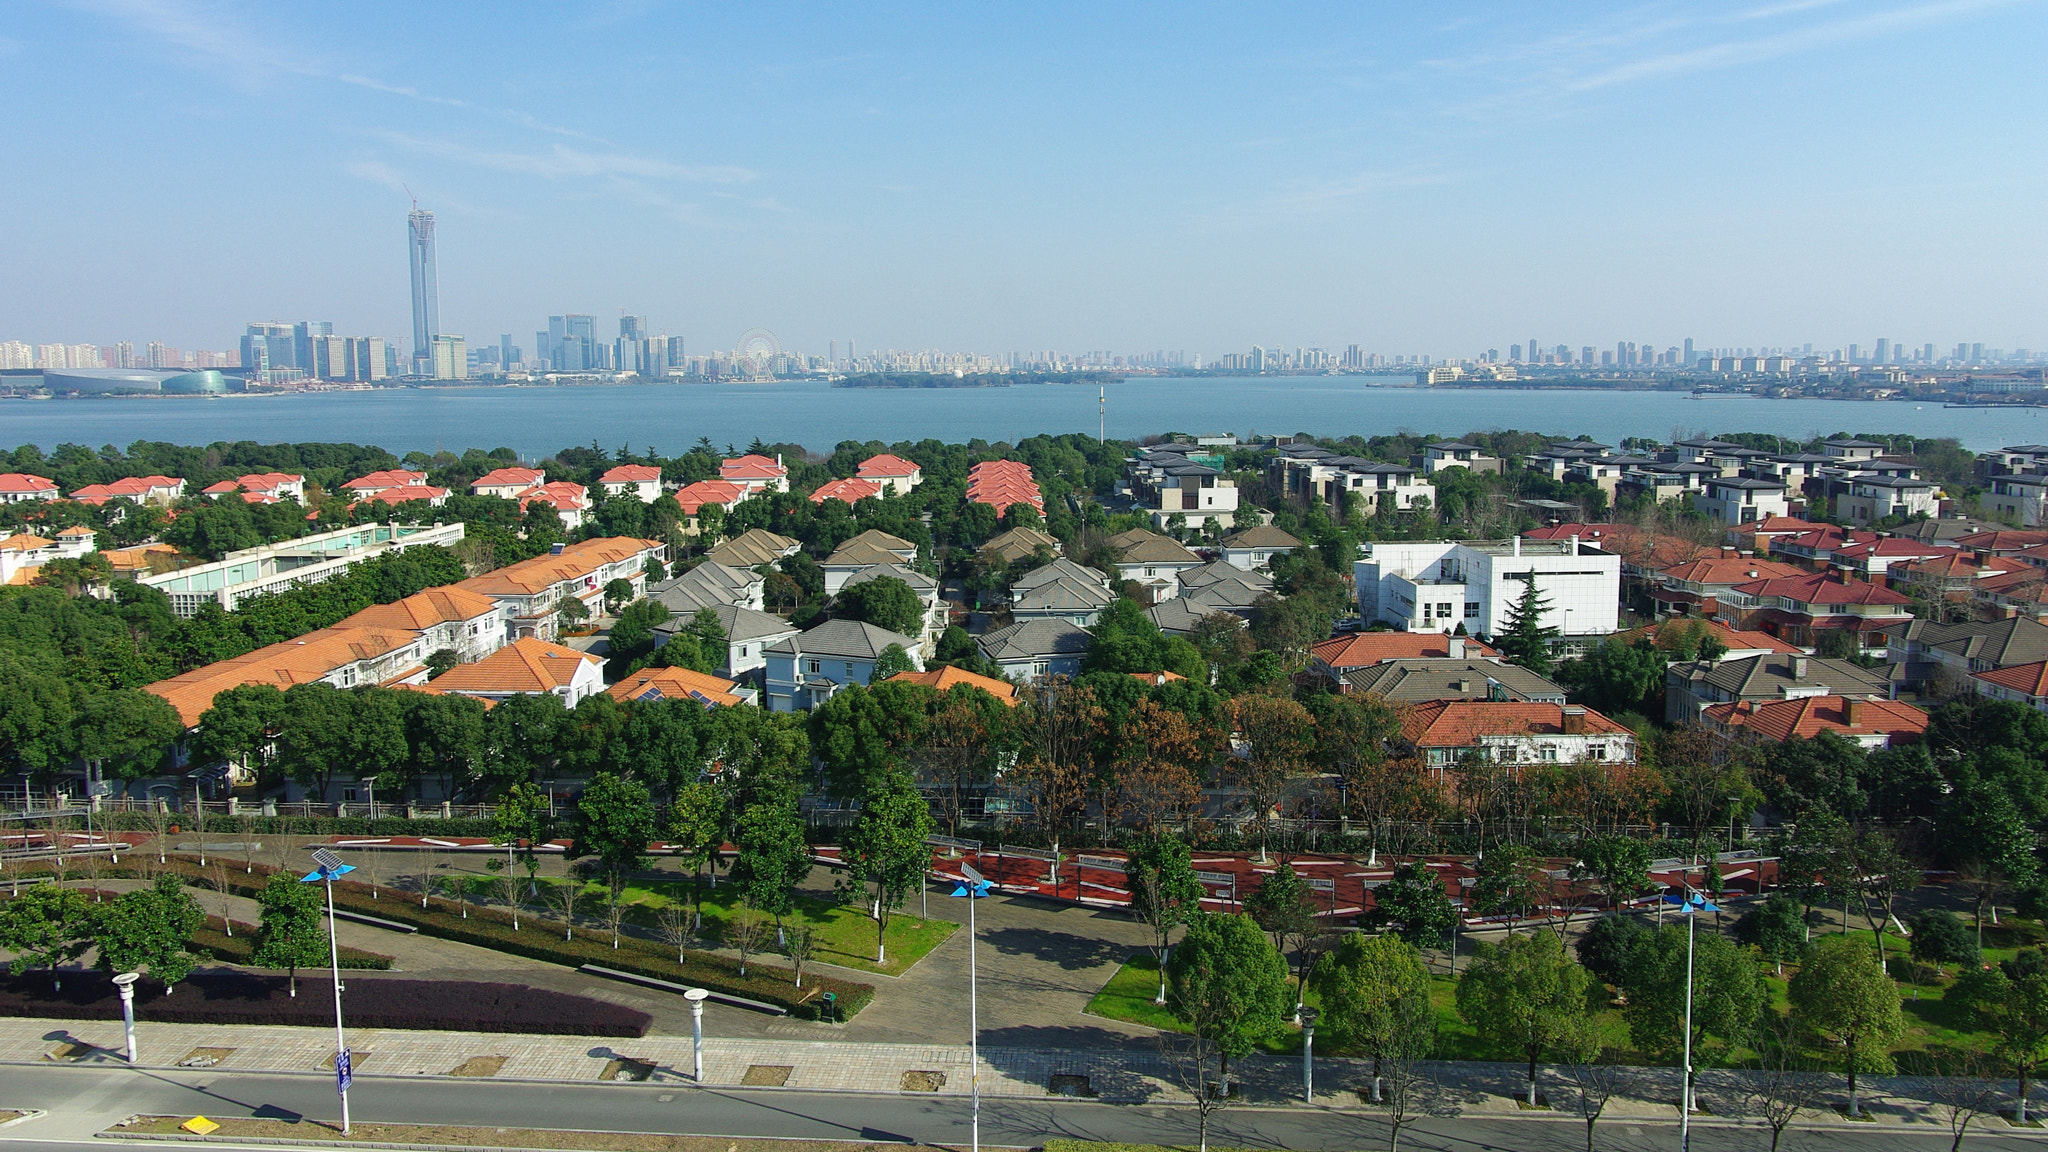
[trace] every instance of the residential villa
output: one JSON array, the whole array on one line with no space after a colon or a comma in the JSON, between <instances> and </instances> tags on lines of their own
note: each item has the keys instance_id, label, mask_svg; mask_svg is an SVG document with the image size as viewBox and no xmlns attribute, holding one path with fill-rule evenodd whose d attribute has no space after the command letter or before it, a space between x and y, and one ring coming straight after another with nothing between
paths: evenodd
<instances>
[{"instance_id":1,"label":"residential villa","mask_svg":"<svg viewBox=\"0 0 2048 1152\"><path fill-rule=\"evenodd\" d=\"M761 529L751 529L741 535L721 543L706 553L706 558L734 568L755 568L764 564L771 564L796 554L802 547L798 540Z\"/></svg>"},{"instance_id":2,"label":"residential villa","mask_svg":"<svg viewBox=\"0 0 2048 1152\"><path fill-rule=\"evenodd\" d=\"M958 686L968 686L981 690L1007 706L1014 706L1018 703L1017 686L1005 681L981 675L948 665L921 672L902 672L888 678L888 682L899 682L919 684L943 694Z\"/></svg>"},{"instance_id":3,"label":"residential villa","mask_svg":"<svg viewBox=\"0 0 2048 1152\"><path fill-rule=\"evenodd\" d=\"M917 463L886 453L868 458L859 464L856 471L856 478L874 483L890 495L906 495L922 482L921 468Z\"/></svg>"},{"instance_id":4,"label":"residential villa","mask_svg":"<svg viewBox=\"0 0 2048 1152\"><path fill-rule=\"evenodd\" d=\"M411 484L402 486L384 488L358 497L349 504L351 508L369 504L382 504L393 508L415 501L424 501L431 507L443 507L451 493L448 489L422 484Z\"/></svg>"},{"instance_id":5,"label":"residential villa","mask_svg":"<svg viewBox=\"0 0 2048 1152\"><path fill-rule=\"evenodd\" d=\"M1178 575L1183 571L1201 566L1204 562L1201 557L1171 538L1140 528L1134 528L1111 537L1108 544L1117 557L1118 579L1139 584L1142 601L1154 603L1177 595L1179 590Z\"/></svg>"},{"instance_id":6,"label":"residential villa","mask_svg":"<svg viewBox=\"0 0 2048 1152\"><path fill-rule=\"evenodd\" d=\"M1234 480L1225 477L1221 470L1189 459L1189 445L1168 445L1144 450L1126 464L1129 491L1141 510L1148 512L1155 527L1166 528L1176 515L1190 529L1201 529L1212 523L1225 528L1233 525L1240 497Z\"/></svg>"},{"instance_id":7,"label":"residential villa","mask_svg":"<svg viewBox=\"0 0 2048 1152\"><path fill-rule=\"evenodd\" d=\"M982 655L995 664L1006 678L1018 682L1039 681L1049 677L1078 675L1092 636L1086 630L1063 619L1034 619L1021 621L989 632L977 639Z\"/></svg>"},{"instance_id":8,"label":"residential villa","mask_svg":"<svg viewBox=\"0 0 2048 1152\"><path fill-rule=\"evenodd\" d=\"M507 499L517 498L521 493L546 483L545 470L514 466L497 468L472 482L469 491L473 496L494 496Z\"/></svg>"},{"instance_id":9,"label":"residential villa","mask_svg":"<svg viewBox=\"0 0 2048 1152\"><path fill-rule=\"evenodd\" d=\"M1443 659L1465 660L1472 657L1498 658L1498 651L1476 639L1436 632L1377 631L1343 634L1311 645L1311 671L1333 680L1340 680L1349 672L1394 660Z\"/></svg>"},{"instance_id":10,"label":"residential villa","mask_svg":"<svg viewBox=\"0 0 2048 1152\"><path fill-rule=\"evenodd\" d=\"M234 480L224 480L204 488L203 494L213 499L239 492L244 500L251 503L276 503L287 499L303 501L305 481L303 475L269 472L242 475Z\"/></svg>"},{"instance_id":11,"label":"residential villa","mask_svg":"<svg viewBox=\"0 0 2048 1152\"><path fill-rule=\"evenodd\" d=\"M372 472L341 484L341 491L358 501L391 489L425 485L428 479L427 472L402 469L391 469Z\"/></svg>"},{"instance_id":12,"label":"residential villa","mask_svg":"<svg viewBox=\"0 0 2048 1152\"><path fill-rule=\"evenodd\" d=\"M1691 496L1692 507L1716 522L1734 527L1789 515L1791 508L1786 496L1786 485L1780 481L1737 477L1716 477L1706 480L1702 489Z\"/></svg>"},{"instance_id":13,"label":"residential villa","mask_svg":"<svg viewBox=\"0 0 2048 1152\"><path fill-rule=\"evenodd\" d=\"M923 606L923 622L913 651L928 659L935 653L938 638L947 626L949 609L941 597L940 585L937 580L902 564L885 563L866 567L848 577L841 586L840 591L877 579L895 579L909 587Z\"/></svg>"},{"instance_id":14,"label":"residential villa","mask_svg":"<svg viewBox=\"0 0 2048 1152\"><path fill-rule=\"evenodd\" d=\"M295 585L328 580L374 557L419 546L451 546L463 540L466 526L460 521L444 525L364 524L229 553L223 560L157 573L137 574L137 583L166 593L176 614L190 619L206 601L216 603L225 611L232 611L244 597L283 591Z\"/></svg>"},{"instance_id":15,"label":"residential villa","mask_svg":"<svg viewBox=\"0 0 2048 1152\"><path fill-rule=\"evenodd\" d=\"M591 507L587 489L582 485L566 481L558 481L537 485L514 496L523 511L536 504L550 508L556 512L565 529L574 531L583 525Z\"/></svg>"},{"instance_id":16,"label":"residential villa","mask_svg":"<svg viewBox=\"0 0 2048 1152\"><path fill-rule=\"evenodd\" d=\"M917 640L868 623L836 618L767 648L765 680L768 706L772 711L813 710L846 685L871 683L878 658L890 646L900 647L918 668Z\"/></svg>"},{"instance_id":17,"label":"residential villa","mask_svg":"<svg viewBox=\"0 0 2048 1152\"><path fill-rule=\"evenodd\" d=\"M1342 693L1374 696L1394 704L1415 704L1452 700L1532 702L1566 705L1566 689L1520 666L1489 659L1422 658L1390 660L1346 672L1337 683Z\"/></svg>"},{"instance_id":18,"label":"residential villa","mask_svg":"<svg viewBox=\"0 0 2048 1152\"><path fill-rule=\"evenodd\" d=\"M1711 705L1699 717L1704 726L1728 738L1747 733L1778 744L1793 739L1811 739L1826 731L1866 749L1875 750L1918 741L1925 733L1929 718L1927 712L1894 700L1825 695L1765 702L1743 701Z\"/></svg>"},{"instance_id":19,"label":"residential villa","mask_svg":"<svg viewBox=\"0 0 2048 1152\"><path fill-rule=\"evenodd\" d=\"M751 495L766 492L785 492L789 490L788 472L779 455L773 459L756 454L748 454L735 459L722 460L718 478L740 486Z\"/></svg>"},{"instance_id":20,"label":"residential villa","mask_svg":"<svg viewBox=\"0 0 2048 1152\"><path fill-rule=\"evenodd\" d=\"M151 684L144 689L170 702L187 728L196 727L219 693L241 685L266 684L282 689L320 681L344 689L365 685L389 685L426 682L425 643L420 633L400 628L339 626L318 630Z\"/></svg>"},{"instance_id":21,"label":"residential villa","mask_svg":"<svg viewBox=\"0 0 2048 1152\"><path fill-rule=\"evenodd\" d=\"M1605 635L1617 629L1621 558L1574 538L1534 542L1517 536L1507 541L1376 543L1365 545L1366 557L1353 565L1362 619L1387 623L1406 631L1456 631L1493 635L1505 628L1531 579L1546 604L1540 621L1566 639Z\"/></svg>"},{"instance_id":22,"label":"residential villa","mask_svg":"<svg viewBox=\"0 0 2048 1152\"><path fill-rule=\"evenodd\" d=\"M1261 569L1268 567L1273 557L1288 554L1302 545L1300 540L1288 533L1270 526L1254 526L1237 532L1223 539L1221 557L1224 562L1244 570Z\"/></svg>"},{"instance_id":23,"label":"residential villa","mask_svg":"<svg viewBox=\"0 0 2048 1152\"><path fill-rule=\"evenodd\" d=\"M989 505L999 518L1014 504L1027 504L1043 516L1044 499L1028 465L1018 461L997 460L978 463L970 467L965 494L970 502Z\"/></svg>"},{"instance_id":24,"label":"residential villa","mask_svg":"<svg viewBox=\"0 0 2048 1152\"><path fill-rule=\"evenodd\" d=\"M1439 777L1469 756L1512 765L1593 762L1629 764L1637 760L1638 744L1633 732L1598 712L1579 706L1553 703L1449 700L1426 703L1410 708L1403 718L1402 736Z\"/></svg>"},{"instance_id":25,"label":"residential villa","mask_svg":"<svg viewBox=\"0 0 2048 1152\"><path fill-rule=\"evenodd\" d=\"M1099 616L1116 598L1107 576L1100 571L1061 558L1029 571L1011 583L1009 611L1015 620L1058 619L1083 627L1093 625Z\"/></svg>"},{"instance_id":26,"label":"residential villa","mask_svg":"<svg viewBox=\"0 0 2048 1152\"><path fill-rule=\"evenodd\" d=\"M1418 498L1433 504L1436 493L1434 485L1411 466L1342 455L1313 444L1297 443L1281 446L1267 466L1267 481L1288 494L1319 501L1333 512L1342 513L1345 493L1355 493L1365 501L1368 511L1391 502L1392 510L1409 511Z\"/></svg>"},{"instance_id":27,"label":"residential villa","mask_svg":"<svg viewBox=\"0 0 2048 1152\"><path fill-rule=\"evenodd\" d=\"M1882 645L1886 627L1912 619L1907 597L1884 586L1823 573L1815 573L1796 577L1767 578L1739 585L1720 598L1723 615L1741 629L1759 629L1805 647L1813 647L1824 632L1844 631L1854 635L1862 648Z\"/></svg>"},{"instance_id":28,"label":"residential villa","mask_svg":"<svg viewBox=\"0 0 2048 1152\"><path fill-rule=\"evenodd\" d=\"M708 479L685 485L674 494L674 498L687 518L687 531L693 534L700 531L700 513L704 507L715 506L727 512L732 511L737 505L750 497L756 491L736 483L720 479Z\"/></svg>"},{"instance_id":29,"label":"residential villa","mask_svg":"<svg viewBox=\"0 0 2048 1152\"><path fill-rule=\"evenodd\" d=\"M672 607L670 619L654 626L654 631L665 642L691 625L698 610L709 610L718 618L720 628L726 638L726 650L717 670L731 678L751 678L749 674L766 667L768 648L798 636L801 630L793 624L781 618L750 607L726 603L712 603L679 611Z\"/></svg>"},{"instance_id":30,"label":"residential villa","mask_svg":"<svg viewBox=\"0 0 2048 1152\"><path fill-rule=\"evenodd\" d=\"M119 499L138 504L152 504L167 506L183 496L186 483L183 479L157 475L138 477L128 477L105 484L88 485L75 490L69 497L73 500L95 506L104 505L112 500Z\"/></svg>"},{"instance_id":31,"label":"residential villa","mask_svg":"<svg viewBox=\"0 0 2048 1152\"><path fill-rule=\"evenodd\" d=\"M1475 472L1501 472L1502 459L1487 454L1483 448L1462 442L1443 441L1429 444L1425 448L1422 466L1425 473L1431 475L1452 467L1463 467Z\"/></svg>"},{"instance_id":32,"label":"residential villa","mask_svg":"<svg viewBox=\"0 0 2048 1152\"><path fill-rule=\"evenodd\" d=\"M879 497L885 490L880 483L866 478L854 477L833 480L820 486L812 492L809 498L813 504L821 504L828 499L838 499L850 506L863 499Z\"/></svg>"},{"instance_id":33,"label":"residential villa","mask_svg":"<svg viewBox=\"0 0 2048 1152\"><path fill-rule=\"evenodd\" d=\"M605 691L618 701L693 700L707 707L727 707L754 703L754 689L742 687L734 681L678 667L642 669L629 675Z\"/></svg>"},{"instance_id":34,"label":"residential villa","mask_svg":"<svg viewBox=\"0 0 2048 1152\"><path fill-rule=\"evenodd\" d=\"M1010 565L1043 554L1049 557L1059 557L1063 552L1063 547L1058 539L1040 530L1027 527L1018 527L1001 532L984 543L979 550L984 555L992 552Z\"/></svg>"},{"instance_id":35,"label":"residential villa","mask_svg":"<svg viewBox=\"0 0 2048 1152\"><path fill-rule=\"evenodd\" d=\"M631 497L652 504L662 493L662 474L660 468L649 465L619 465L608 470L600 476L600 485L610 497Z\"/></svg>"},{"instance_id":36,"label":"residential villa","mask_svg":"<svg viewBox=\"0 0 2048 1152\"><path fill-rule=\"evenodd\" d=\"M603 659L528 635L505 645L477 662L456 665L433 681L433 686L442 691L498 702L520 695L554 695L567 708L574 708L581 700L604 691Z\"/></svg>"},{"instance_id":37,"label":"residential villa","mask_svg":"<svg viewBox=\"0 0 2048 1152\"><path fill-rule=\"evenodd\" d=\"M61 496L60 489L54 482L44 477L16 472L0 473L0 503L12 503L55 500Z\"/></svg>"},{"instance_id":38,"label":"residential villa","mask_svg":"<svg viewBox=\"0 0 2048 1152\"><path fill-rule=\"evenodd\" d=\"M633 600L645 594L647 560L665 560L666 546L660 542L629 537L609 537L556 546L550 554L535 557L462 581L456 586L493 598L506 614L510 636L552 641L559 633L561 607L572 599L581 603L588 618L601 615L603 590L612 580L624 580L631 586Z\"/></svg>"},{"instance_id":39,"label":"residential villa","mask_svg":"<svg viewBox=\"0 0 2048 1152\"><path fill-rule=\"evenodd\" d=\"M395 602L368 607L342 620L336 627L410 631L420 635L425 656L444 651L451 652L459 664L479 660L503 646L508 641L505 614L496 600L455 585L428 589Z\"/></svg>"},{"instance_id":40,"label":"residential villa","mask_svg":"<svg viewBox=\"0 0 2048 1152\"><path fill-rule=\"evenodd\" d=\"M51 561L61 559L80 559L96 549L96 535L91 529L74 526L59 531L54 539L23 533L10 533L0 537L0 585L32 583L39 568Z\"/></svg>"},{"instance_id":41,"label":"residential villa","mask_svg":"<svg viewBox=\"0 0 2048 1152\"><path fill-rule=\"evenodd\" d=\"M1853 662L1798 655L1771 654L1721 658L1716 660L1673 661L1666 669L1665 720L1672 725L1697 720L1704 709L1715 704L1746 701L1757 703L1822 695L1853 696L1869 699L1889 699L1890 687L1883 677Z\"/></svg>"}]
</instances>

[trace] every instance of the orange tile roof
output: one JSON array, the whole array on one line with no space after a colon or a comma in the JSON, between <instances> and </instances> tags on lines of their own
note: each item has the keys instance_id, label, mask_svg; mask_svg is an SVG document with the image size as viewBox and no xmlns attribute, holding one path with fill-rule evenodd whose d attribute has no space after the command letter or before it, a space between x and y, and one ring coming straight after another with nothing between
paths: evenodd
<instances>
[{"instance_id":1,"label":"orange tile roof","mask_svg":"<svg viewBox=\"0 0 2048 1152\"><path fill-rule=\"evenodd\" d=\"M514 497L523 509L533 503L544 503L560 511L579 511L588 507L587 490L582 485L566 481L556 481L526 489Z\"/></svg>"},{"instance_id":2,"label":"orange tile roof","mask_svg":"<svg viewBox=\"0 0 2048 1152\"><path fill-rule=\"evenodd\" d=\"M456 695L464 695L460 693L451 693L431 682L426 683L397 683L384 686L394 690L408 691L437 696ZM476 701L487 711L495 707L499 701L490 698L464 697Z\"/></svg>"},{"instance_id":3,"label":"orange tile roof","mask_svg":"<svg viewBox=\"0 0 2048 1152\"><path fill-rule=\"evenodd\" d=\"M605 471L600 478L601 482L612 483L635 483L661 480L661 469L655 466L643 465L621 465Z\"/></svg>"},{"instance_id":4,"label":"orange tile roof","mask_svg":"<svg viewBox=\"0 0 2048 1152\"><path fill-rule=\"evenodd\" d=\"M1466 748L1487 736L1564 735L1565 706L1553 703L1446 700L1421 704L1409 710L1403 721L1403 735L1420 748ZM1584 734L1630 734L1630 730L1594 710L1584 710Z\"/></svg>"},{"instance_id":5,"label":"orange tile roof","mask_svg":"<svg viewBox=\"0 0 2048 1152\"><path fill-rule=\"evenodd\" d=\"M683 668L668 667L643 669L625 678L607 690L609 695L618 700L696 699L707 705L726 706L745 704L745 699L732 693L737 682Z\"/></svg>"},{"instance_id":6,"label":"orange tile roof","mask_svg":"<svg viewBox=\"0 0 2048 1152\"><path fill-rule=\"evenodd\" d=\"M745 490L728 480L708 479L685 486L673 495L686 514L695 515L704 504L730 505L745 495Z\"/></svg>"},{"instance_id":7,"label":"orange tile roof","mask_svg":"<svg viewBox=\"0 0 2048 1152\"><path fill-rule=\"evenodd\" d=\"M480 477L471 483L471 491L483 487L528 487L537 485L544 480L545 474L542 470L514 466L496 469Z\"/></svg>"},{"instance_id":8,"label":"orange tile roof","mask_svg":"<svg viewBox=\"0 0 2048 1152\"><path fill-rule=\"evenodd\" d=\"M91 529L80 526L73 526L64 529L57 533L59 540L68 537L93 537L97 534Z\"/></svg>"},{"instance_id":9,"label":"orange tile roof","mask_svg":"<svg viewBox=\"0 0 2048 1152\"><path fill-rule=\"evenodd\" d=\"M1312 646L1313 656L1333 668L1365 667L1390 660L1449 656L1449 642L1458 638L1439 633L1381 631L1349 634L1318 642ZM1483 642L1469 637L1464 639L1467 656L1498 656L1497 651Z\"/></svg>"},{"instance_id":10,"label":"orange tile roof","mask_svg":"<svg viewBox=\"0 0 2048 1152\"><path fill-rule=\"evenodd\" d=\"M46 478L29 474L10 472L0 474L0 491L9 493L55 491L58 485Z\"/></svg>"},{"instance_id":11,"label":"orange tile roof","mask_svg":"<svg viewBox=\"0 0 2048 1152\"><path fill-rule=\"evenodd\" d=\"M274 644L146 686L145 690L170 701L188 727L195 726L218 693L244 684L270 684L283 689L298 684L316 682L340 668L394 651L418 640L418 634L407 629L338 626L314 631L300 638Z\"/></svg>"},{"instance_id":12,"label":"orange tile roof","mask_svg":"<svg viewBox=\"0 0 2048 1152\"><path fill-rule=\"evenodd\" d=\"M531 595L563 582L582 578L604 565L615 563L659 545L654 542L628 537L610 537L588 540L566 546L561 554L542 554L460 582L454 586L487 595Z\"/></svg>"},{"instance_id":13,"label":"orange tile roof","mask_svg":"<svg viewBox=\"0 0 2048 1152\"><path fill-rule=\"evenodd\" d=\"M1795 517L1774 515L1742 527L1736 531L1744 535L1801 533L1818 529L1821 525Z\"/></svg>"},{"instance_id":14,"label":"orange tile roof","mask_svg":"<svg viewBox=\"0 0 2048 1152\"><path fill-rule=\"evenodd\" d=\"M598 657L533 637L523 637L476 662L457 665L435 679L434 685L448 693L542 694L570 685L579 667L586 663L601 663Z\"/></svg>"},{"instance_id":15,"label":"orange tile roof","mask_svg":"<svg viewBox=\"0 0 2048 1152\"><path fill-rule=\"evenodd\" d=\"M723 460L720 465L720 477L727 480L744 479L773 479L787 476L787 470L785 466L773 459L756 454L748 454L735 459Z\"/></svg>"},{"instance_id":16,"label":"orange tile roof","mask_svg":"<svg viewBox=\"0 0 2048 1152\"><path fill-rule=\"evenodd\" d=\"M1827 695L1758 703L1744 701L1710 705L1702 714L1705 720L1718 727L1746 729L1768 739L1781 742L1795 737L1809 739L1826 730L1848 737L1882 734L1894 738L1901 735L1919 736L1926 730L1929 715L1916 707L1896 701Z\"/></svg>"},{"instance_id":17,"label":"orange tile roof","mask_svg":"<svg viewBox=\"0 0 2048 1152\"><path fill-rule=\"evenodd\" d=\"M1752 558L1734 557L1730 558L1704 558L1687 562L1664 570L1665 579L1707 585L1733 585L1750 580L1803 575L1806 570L1790 564Z\"/></svg>"},{"instance_id":18,"label":"orange tile roof","mask_svg":"<svg viewBox=\"0 0 2048 1152\"><path fill-rule=\"evenodd\" d=\"M373 605L342 620L339 626L400 628L422 631L442 623L472 620L496 611L496 603L490 597L457 585L431 588L389 604Z\"/></svg>"},{"instance_id":19,"label":"orange tile roof","mask_svg":"<svg viewBox=\"0 0 2048 1152\"><path fill-rule=\"evenodd\" d=\"M1017 703L1016 686L1004 681L977 674L951 666L943 666L923 672L904 672L891 676L889 680L921 684L942 693L958 685L970 685L980 689L1007 705L1013 706Z\"/></svg>"},{"instance_id":20,"label":"orange tile roof","mask_svg":"<svg viewBox=\"0 0 2048 1152\"><path fill-rule=\"evenodd\" d=\"M885 453L868 458L859 464L856 475L862 477L881 477L885 478L906 477L921 472L919 465L890 454Z\"/></svg>"},{"instance_id":21,"label":"orange tile roof","mask_svg":"<svg viewBox=\"0 0 2048 1152\"><path fill-rule=\"evenodd\" d=\"M351 506L374 502L384 503L392 507L414 500L433 500L445 498L450 494L449 490L423 484L413 484L385 488L352 502Z\"/></svg>"},{"instance_id":22,"label":"orange tile roof","mask_svg":"<svg viewBox=\"0 0 2048 1152\"><path fill-rule=\"evenodd\" d=\"M1974 678L2033 697L2048 696L2048 661L2037 661L1973 674Z\"/></svg>"},{"instance_id":23,"label":"orange tile roof","mask_svg":"<svg viewBox=\"0 0 2048 1152\"><path fill-rule=\"evenodd\" d=\"M376 471L346 482L341 487L346 490L378 489L395 488L423 484L427 478L427 472L399 469Z\"/></svg>"},{"instance_id":24,"label":"orange tile roof","mask_svg":"<svg viewBox=\"0 0 2048 1152\"><path fill-rule=\"evenodd\" d=\"M1150 672L1140 672L1127 673L1129 676L1156 687L1172 682L1185 681L1186 677L1180 674L1169 671Z\"/></svg>"},{"instance_id":25,"label":"orange tile roof","mask_svg":"<svg viewBox=\"0 0 2048 1152\"><path fill-rule=\"evenodd\" d=\"M820 504L827 499L839 499L851 505L861 499L879 496L883 487L874 480L856 477L834 480L821 486L811 494L810 499L814 504Z\"/></svg>"},{"instance_id":26,"label":"orange tile roof","mask_svg":"<svg viewBox=\"0 0 2048 1152\"><path fill-rule=\"evenodd\" d=\"M27 534L15 534L0 541L0 550L15 551L32 551L53 546L54 541L43 537Z\"/></svg>"}]
</instances>

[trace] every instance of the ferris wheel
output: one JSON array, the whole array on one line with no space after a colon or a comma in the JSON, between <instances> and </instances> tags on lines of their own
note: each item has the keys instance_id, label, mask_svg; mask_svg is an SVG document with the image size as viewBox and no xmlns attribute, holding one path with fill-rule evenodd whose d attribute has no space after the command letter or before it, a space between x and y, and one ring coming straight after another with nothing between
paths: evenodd
<instances>
[{"instance_id":1,"label":"ferris wheel","mask_svg":"<svg viewBox=\"0 0 2048 1152\"><path fill-rule=\"evenodd\" d=\"M755 327L742 333L734 353L734 359L745 365L750 375L767 376L772 374L775 363L783 353L779 342L773 333L764 328Z\"/></svg>"}]
</instances>

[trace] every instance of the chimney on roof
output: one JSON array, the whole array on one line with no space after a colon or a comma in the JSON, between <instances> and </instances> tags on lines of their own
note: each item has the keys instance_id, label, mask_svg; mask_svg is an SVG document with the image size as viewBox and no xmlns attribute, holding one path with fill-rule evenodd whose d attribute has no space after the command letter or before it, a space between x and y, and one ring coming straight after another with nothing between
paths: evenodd
<instances>
[{"instance_id":1,"label":"chimney on roof","mask_svg":"<svg viewBox=\"0 0 2048 1152\"><path fill-rule=\"evenodd\" d=\"M1512 552L1513 556L1519 558L1521 554L1521 536L1518 534L1512 538Z\"/></svg>"},{"instance_id":2,"label":"chimney on roof","mask_svg":"<svg viewBox=\"0 0 2048 1152\"><path fill-rule=\"evenodd\" d=\"M1472 681L1468 678L1461 678L1453 682L1453 689L1461 694L1470 692Z\"/></svg>"},{"instance_id":3,"label":"chimney on roof","mask_svg":"<svg viewBox=\"0 0 2048 1152\"><path fill-rule=\"evenodd\" d=\"M1790 661L1791 671L1793 678L1802 680L1807 677L1809 665L1807 656L1794 656Z\"/></svg>"},{"instance_id":4,"label":"chimney on roof","mask_svg":"<svg viewBox=\"0 0 2048 1152\"><path fill-rule=\"evenodd\" d=\"M563 543L558 542L551 545L550 554L557 556L564 555L566 545Z\"/></svg>"},{"instance_id":5,"label":"chimney on roof","mask_svg":"<svg viewBox=\"0 0 2048 1152\"><path fill-rule=\"evenodd\" d=\"M1466 640L1461 637L1448 637L1447 642L1447 656L1452 659L1466 659Z\"/></svg>"},{"instance_id":6,"label":"chimney on roof","mask_svg":"<svg viewBox=\"0 0 2048 1152\"><path fill-rule=\"evenodd\" d=\"M1850 697L1845 700L1845 721L1847 726L1853 729L1859 726L1866 710L1864 701L1859 698Z\"/></svg>"},{"instance_id":7,"label":"chimney on roof","mask_svg":"<svg viewBox=\"0 0 2048 1152\"><path fill-rule=\"evenodd\" d=\"M1582 706L1565 706L1562 710L1562 730L1564 734L1581 735L1586 732L1587 709Z\"/></svg>"},{"instance_id":8,"label":"chimney on roof","mask_svg":"<svg viewBox=\"0 0 2048 1152\"><path fill-rule=\"evenodd\" d=\"M1573 533L1568 537L1571 554L1575 556L1578 554L1580 537L1578 533Z\"/></svg>"}]
</instances>

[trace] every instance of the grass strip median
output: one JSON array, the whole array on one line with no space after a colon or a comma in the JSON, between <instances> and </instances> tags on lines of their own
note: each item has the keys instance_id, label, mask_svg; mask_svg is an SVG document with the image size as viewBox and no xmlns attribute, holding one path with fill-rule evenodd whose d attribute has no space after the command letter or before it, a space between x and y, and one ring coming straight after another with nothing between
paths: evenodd
<instances>
[{"instance_id":1,"label":"grass strip median","mask_svg":"<svg viewBox=\"0 0 2048 1152\"><path fill-rule=\"evenodd\" d=\"M334 1124L308 1119L210 1117L221 1126L200 1141L179 1129L189 1116L139 1116L99 1134L114 1139L142 1136L176 1137L185 1141L233 1143L257 1140L424 1147L561 1149L594 1152L869 1152L874 1142L692 1136L667 1134L523 1128L388 1124L355 1122L345 1137ZM889 1141L895 1147L921 1147Z\"/></svg>"}]
</instances>

